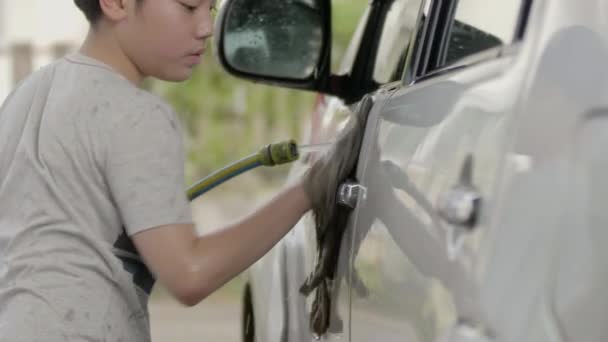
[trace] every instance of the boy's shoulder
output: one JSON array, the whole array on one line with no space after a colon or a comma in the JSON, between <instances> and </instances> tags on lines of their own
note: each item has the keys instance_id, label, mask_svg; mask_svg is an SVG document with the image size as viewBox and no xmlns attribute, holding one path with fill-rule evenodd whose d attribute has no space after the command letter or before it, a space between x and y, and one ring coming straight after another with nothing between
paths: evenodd
<instances>
[{"instance_id":1,"label":"boy's shoulder","mask_svg":"<svg viewBox=\"0 0 608 342\"><path fill-rule=\"evenodd\" d=\"M56 68L65 68L58 73L62 75L71 74L73 78L71 84L78 84L80 89L74 89L73 93L77 96L82 96L84 101L101 106L104 111L120 120L137 120L141 114L154 115L160 115L170 118L175 116L172 107L161 97L146 90L137 87L109 67L95 60L79 54L72 54L55 63Z\"/></svg>"},{"instance_id":2,"label":"boy's shoulder","mask_svg":"<svg viewBox=\"0 0 608 342\"><path fill-rule=\"evenodd\" d=\"M104 125L108 124L112 127L135 127L147 121L163 122L173 127L182 127L173 108L161 97L146 90L137 87L109 67L94 60L75 55L70 55L49 64L32 73L18 85L7 99L7 103L13 95L18 104L28 105L34 95L50 100L53 104L53 108L73 111L77 113L90 113L99 118L104 118L100 122Z\"/></svg>"}]
</instances>

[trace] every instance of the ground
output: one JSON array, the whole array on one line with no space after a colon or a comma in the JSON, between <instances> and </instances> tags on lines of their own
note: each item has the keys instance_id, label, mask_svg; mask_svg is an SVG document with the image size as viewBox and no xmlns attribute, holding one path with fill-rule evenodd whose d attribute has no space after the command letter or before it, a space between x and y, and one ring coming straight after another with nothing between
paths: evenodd
<instances>
[{"instance_id":1,"label":"ground","mask_svg":"<svg viewBox=\"0 0 608 342\"><path fill-rule=\"evenodd\" d=\"M150 301L149 307L151 319L152 342L159 342L167 341L178 342L223 341L229 342L240 341L240 304L238 298L232 294L222 290L211 296L197 306L190 308L183 307L178 302L167 296L159 296Z\"/></svg>"}]
</instances>

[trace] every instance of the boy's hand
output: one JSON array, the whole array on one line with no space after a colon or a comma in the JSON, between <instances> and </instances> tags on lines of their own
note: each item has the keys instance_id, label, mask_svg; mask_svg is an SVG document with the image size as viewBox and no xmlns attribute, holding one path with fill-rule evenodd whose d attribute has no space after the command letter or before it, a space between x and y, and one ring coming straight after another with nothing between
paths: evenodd
<instances>
[{"instance_id":1,"label":"boy's hand","mask_svg":"<svg viewBox=\"0 0 608 342\"><path fill-rule=\"evenodd\" d=\"M320 156L306 172L303 177L302 182L302 186L313 208L319 205L320 192L329 192L325 195L332 198L327 198L327 201L331 202L335 202L335 191L327 191L330 189L337 189L338 184L336 179L335 170L332 170L332 160L336 160L333 158L334 148L321 156ZM337 167L336 163L333 163L333 168Z\"/></svg>"},{"instance_id":2,"label":"boy's hand","mask_svg":"<svg viewBox=\"0 0 608 342\"><path fill-rule=\"evenodd\" d=\"M372 105L373 101L371 97L364 97L352 114L347 126L341 131L335 143L318 159L314 163L304 176L303 181L303 185L306 192L312 203L313 210L323 208L329 209L328 206L336 204L336 193L340 184L353 174L357 163L366 123L367 116Z\"/></svg>"},{"instance_id":3,"label":"boy's hand","mask_svg":"<svg viewBox=\"0 0 608 342\"><path fill-rule=\"evenodd\" d=\"M300 289L301 294L308 295L316 289L316 293L310 320L310 326L314 333L320 336L326 332L330 324L331 302L328 285L335 280L341 241L351 209L337 204L337 192L340 185L348 179L354 179L365 128L367 116L372 106L372 101L371 97L364 97L352 114L347 126L343 130L337 140L325 154L312 165L303 177L303 186L311 202L315 224L317 247L317 265ZM334 323L340 319L333 318Z\"/></svg>"}]
</instances>

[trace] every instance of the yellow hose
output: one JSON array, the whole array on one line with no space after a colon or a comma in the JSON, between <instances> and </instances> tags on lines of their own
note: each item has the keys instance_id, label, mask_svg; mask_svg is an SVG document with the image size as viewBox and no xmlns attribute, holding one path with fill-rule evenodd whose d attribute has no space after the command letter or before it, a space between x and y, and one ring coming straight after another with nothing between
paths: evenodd
<instances>
[{"instance_id":1,"label":"yellow hose","mask_svg":"<svg viewBox=\"0 0 608 342\"><path fill-rule=\"evenodd\" d=\"M187 195L190 201L228 180L245 172L260 166L273 166L296 161L299 157L299 153L295 141L290 140L275 144L271 144L264 147L257 153L253 154L212 173L212 174L198 181L187 190Z\"/></svg>"}]
</instances>

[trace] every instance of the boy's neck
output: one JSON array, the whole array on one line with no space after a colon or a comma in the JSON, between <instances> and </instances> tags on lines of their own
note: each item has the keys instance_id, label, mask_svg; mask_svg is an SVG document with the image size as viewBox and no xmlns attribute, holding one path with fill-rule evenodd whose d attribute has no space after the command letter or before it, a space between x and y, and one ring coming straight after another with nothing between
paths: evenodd
<instances>
[{"instance_id":1,"label":"boy's neck","mask_svg":"<svg viewBox=\"0 0 608 342\"><path fill-rule=\"evenodd\" d=\"M144 76L124 52L114 37L100 28L95 28L91 27L86 38L79 51L82 54L95 59L111 67L117 72L138 87L143 83Z\"/></svg>"}]
</instances>

